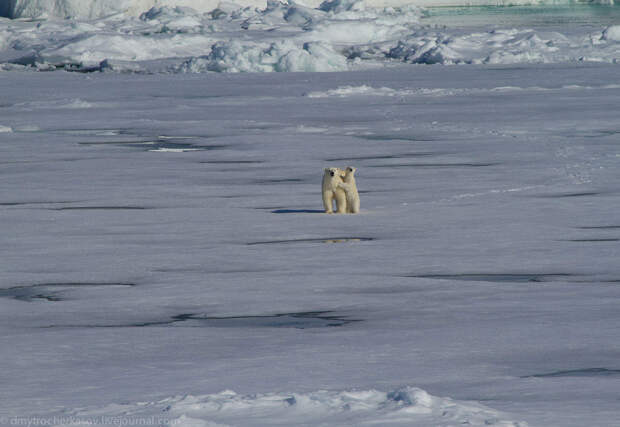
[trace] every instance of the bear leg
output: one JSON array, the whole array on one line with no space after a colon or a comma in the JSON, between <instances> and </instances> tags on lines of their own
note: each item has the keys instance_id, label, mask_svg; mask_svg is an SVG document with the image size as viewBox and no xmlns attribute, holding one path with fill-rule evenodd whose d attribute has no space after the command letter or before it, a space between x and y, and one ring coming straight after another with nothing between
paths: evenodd
<instances>
[{"instance_id":1,"label":"bear leg","mask_svg":"<svg viewBox=\"0 0 620 427\"><path fill-rule=\"evenodd\" d=\"M342 214L346 213L347 212L347 208L346 193L341 189L335 191L335 195L337 207L337 213Z\"/></svg>"},{"instance_id":2,"label":"bear leg","mask_svg":"<svg viewBox=\"0 0 620 427\"><path fill-rule=\"evenodd\" d=\"M323 201L325 212L325 213L332 214L333 212L333 192L325 192L324 190L323 195Z\"/></svg>"}]
</instances>

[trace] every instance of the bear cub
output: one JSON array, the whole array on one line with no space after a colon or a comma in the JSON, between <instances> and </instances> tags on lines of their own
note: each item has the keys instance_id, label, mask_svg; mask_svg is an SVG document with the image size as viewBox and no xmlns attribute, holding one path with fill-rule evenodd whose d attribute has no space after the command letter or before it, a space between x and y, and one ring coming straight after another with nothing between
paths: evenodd
<instances>
[{"instance_id":1,"label":"bear cub","mask_svg":"<svg viewBox=\"0 0 620 427\"><path fill-rule=\"evenodd\" d=\"M357 169L354 167L348 166L345 171L344 182L338 184L339 187L345 190L347 207L346 209L347 213L351 213L355 214L359 213L360 209L360 200L355 178L355 173Z\"/></svg>"}]
</instances>

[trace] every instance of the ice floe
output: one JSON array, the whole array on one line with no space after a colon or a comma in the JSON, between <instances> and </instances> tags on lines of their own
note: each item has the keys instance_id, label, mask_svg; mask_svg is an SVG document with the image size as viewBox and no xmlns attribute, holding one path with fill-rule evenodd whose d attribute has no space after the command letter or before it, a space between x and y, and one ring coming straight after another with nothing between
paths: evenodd
<instances>
[{"instance_id":1,"label":"ice floe","mask_svg":"<svg viewBox=\"0 0 620 427\"><path fill-rule=\"evenodd\" d=\"M461 35L453 35L443 32L420 32L402 40L387 52L387 56L404 62L428 64L457 64L461 63L480 64L546 63L585 61L616 62L620 59L620 45L615 42L616 32L615 27L609 27L601 33L590 34L586 37L580 36L571 37L557 32L544 32L526 29L522 30L512 29L477 32Z\"/></svg>"},{"instance_id":2,"label":"ice floe","mask_svg":"<svg viewBox=\"0 0 620 427\"><path fill-rule=\"evenodd\" d=\"M121 13L125 13L129 15L136 15L154 6L190 6L197 10L209 11L217 6L218 0L96 0L12 0L0 7L0 15L12 18L69 17L85 19L91 19ZM260 2L249 0L248 4L260 4Z\"/></svg>"},{"instance_id":3,"label":"ice floe","mask_svg":"<svg viewBox=\"0 0 620 427\"><path fill-rule=\"evenodd\" d=\"M333 50L331 46L319 42L305 43L301 48L289 41L285 40L271 43L241 42L237 41L221 42L214 44L209 55L201 57L189 59L176 68L177 72L196 73L208 71L225 72L261 72L284 71L339 71L347 69L347 62L345 58Z\"/></svg>"},{"instance_id":4,"label":"ice floe","mask_svg":"<svg viewBox=\"0 0 620 427\"><path fill-rule=\"evenodd\" d=\"M614 26L610 26L603 31L602 35L602 39L611 41L620 42L620 25L612 25Z\"/></svg>"}]
</instances>

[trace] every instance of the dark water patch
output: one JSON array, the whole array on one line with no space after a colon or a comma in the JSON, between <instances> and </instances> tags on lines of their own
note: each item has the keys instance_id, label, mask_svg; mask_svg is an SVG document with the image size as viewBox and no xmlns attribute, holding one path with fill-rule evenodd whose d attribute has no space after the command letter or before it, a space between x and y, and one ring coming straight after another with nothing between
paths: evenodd
<instances>
[{"instance_id":1,"label":"dark water patch","mask_svg":"<svg viewBox=\"0 0 620 427\"><path fill-rule=\"evenodd\" d=\"M161 326L165 326L170 325L176 322L175 320L164 320L162 321L158 321L140 322L125 324L63 324L65 325L56 324L45 326L40 327L44 329L61 328L129 328L140 327Z\"/></svg>"},{"instance_id":2,"label":"dark water patch","mask_svg":"<svg viewBox=\"0 0 620 427\"><path fill-rule=\"evenodd\" d=\"M0 289L0 297L12 298L21 301L31 302L37 300L44 300L54 302L63 301L62 292L70 289L81 288L108 287L132 287L136 284L128 283L106 283L74 282L67 283L46 283L13 287L5 289Z\"/></svg>"},{"instance_id":3,"label":"dark water patch","mask_svg":"<svg viewBox=\"0 0 620 427\"><path fill-rule=\"evenodd\" d=\"M56 302L61 301L63 300L59 296L53 295L36 294L29 298L27 301L31 301L35 299L41 299L46 300L52 302ZM15 299L21 299L16 297Z\"/></svg>"},{"instance_id":4,"label":"dark water patch","mask_svg":"<svg viewBox=\"0 0 620 427\"><path fill-rule=\"evenodd\" d=\"M125 140L115 140L115 139L108 141L99 141L77 142L78 145L88 146L109 145L124 146L137 145L141 146L151 144L153 141L150 139L141 139L135 138L137 139Z\"/></svg>"},{"instance_id":5,"label":"dark water patch","mask_svg":"<svg viewBox=\"0 0 620 427\"><path fill-rule=\"evenodd\" d=\"M199 138L195 136L170 136L164 135L152 136L140 134L140 132L127 130L109 130L101 129L97 130L87 129L83 130L66 130L61 132L78 135L101 137L111 137L107 140L87 141L79 142L78 145L88 146L107 145L111 145L137 149L145 151L205 151L222 149L229 146L219 144L205 145L199 145L187 141ZM124 135L124 139L116 138Z\"/></svg>"},{"instance_id":6,"label":"dark water patch","mask_svg":"<svg viewBox=\"0 0 620 427\"><path fill-rule=\"evenodd\" d=\"M416 163L412 164L404 163L400 163L396 164L372 165L366 167L378 168L403 168L407 167L416 168L471 168L483 167L496 166L501 164L499 163Z\"/></svg>"},{"instance_id":7,"label":"dark water patch","mask_svg":"<svg viewBox=\"0 0 620 427\"><path fill-rule=\"evenodd\" d=\"M352 319L342 316L332 315L330 311L318 311L314 312L286 313L271 315L245 316L216 317L187 314L180 315L173 318L178 321L191 321L191 326L203 326L233 328L260 328L264 327L273 328L292 328L301 329L331 327L339 327L354 322L359 322L359 319Z\"/></svg>"},{"instance_id":8,"label":"dark water patch","mask_svg":"<svg viewBox=\"0 0 620 427\"><path fill-rule=\"evenodd\" d=\"M0 206L5 206L9 207L16 206L41 205L65 204L72 203L76 203L79 201L33 201L31 202L0 202Z\"/></svg>"},{"instance_id":9,"label":"dark water patch","mask_svg":"<svg viewBox=\"0 0 620 427\"><path fill-rule=\"evenodd\" d=\"M6 290L2 289L4 290L0 290L0 297L5 297L10 298L21 301L30 302L37 300L43 300L47 301L54 302L62 301L63 299L59 296L59 292L41 292L41 290L36 291L32 289L12 289Z\"/></svg>"},{"instance_id":10,"label":"dark water patch","mask_svg":"<svg viewBox=\"0 0 620 427\"><path fill-rule=\"evenodd\" d=\"M564 137L569 138L588 138L586 139L595 138L601 138L605 137L614 136L620 134L620 130L592 130L594 131L573 133L564 135Z\"/></svg>"},{"instance_id":11,"label":"dark water patch","mask_svg":"<svg viewBox=\"0 0 620 427\"><path fill-rule=\"evenodd\" d=\"M73 207L68 207L50 208L50 210L64 211L77 210L146 210L151 208L142 207L138 206L71 206Z\"/></svg>"},{"instance_id":12,"label":"dark water patch","mask_svg":"<svg viewBox=\"0 0 620 427\"><path fill-rule=\"evenodd\" d=\"M367 160L381 160L390 159L411 158L433 156L440 155L446 153L422 152L417 153L409 153L390 155L373 155L365 156L351 157L333 158L325 159L325 161L353 161L360 160L358 161Z\"/></svg>"},{"instance_id":13,"label":"dark water patch","mask_svg":"<svg viewBox=\"0 0 620 427\"><path fill-rule=\"evenodd\" d=\"M16 286L5 289L5 290L28 289L55 287L73 287L71 288L80 287L131 287L138 286L134 283L116 282L52 282L48 283L40 283L29 285L24 285Z\"/></svg>"},{"instance_id":14,"label":"dark water patch","mask_svg":"<svg viewBox=\"0 0 620 427\"><path fill-rule=\"evenodd\" d=\"M108 63L105 59L101 64L93 66L86 65L82 63L68 64L54 65L56 70L63 70L68 72L81 73L85 74L104 71L105 68L113 68L108 65L104 65L104 63Z\"/></svg>"},{"instance_id":15,"label":"dark water patch","mask_svg":"<svg viewBox=\"0 0 620 427\"><path fill-rule=\"evenodd\" d=\"M602 278L597 276L593 276L589 277L585 275L578 279L572 280L571 281L571 282L576 283L597 284L614 283L620 283L620 279L608 278Z\"/></svg>"},{"instance_id":16,"label":"dark water patch","mask_svg":"<svg viewBox=\"0 0 620 427\"><path fill-rule=\"evenodd\" d=\"M162 326L185 327L209 327L232 328L288 328L303 329L333 327L340 327L355 322L360 322L362 319L351 319L346 316L333 315L331 311L315 311L311 312L285 313L269 315L248 315L219 317L196 314L179 314L168 319L159 321L139 322L127 324L97 324L75 325L50 325L45 328L129 328Z\"/></svg>"},{"instance_id":17,"label":"dark water patch","mask_svg":"<svg viewBox=\"0 0 620 427\"><path fill-rule=\"evenodd\" d=\"M374 238L364 237L333 237L331 238L319 238L297 239L284 240L264 241L246 243L246 245L260 245L283 244L311 243L341 243L360 242L376 240Z\"/></svg>"},{"instance_id":18,"label":"dark water patch","mask_svg":"<svg viewBox=\"0 0 620 427\"><path fill-rule=\"evenodd\" d=\"M199 136L181 135L158 135L157 138L161 140L178 140L191 139L195 139L200 138ZM207 136L203 136L204 139Z\"/></svg>"},{"instance_id":19,"label":"dark water patch","mask_svg":"<svg viewBox=\"0 0 620 427\"><path fill-rule=\"evenodd\" d=\"M562 241L571 242L587 242L591 243L604 242L619 242L620 238L586 238L582 239L574 239L564 240Z\"/></svg>"},{"instance_id":20,"label":"dark water patch","mask_svg":"<svg viewBox=\"0 0 620 427\"><path fill-rule=\"evenodd\" d=\"M598 196L602 194L603 193L597 192L577 192L575 193L559 193L557 194L539 195L533 197L546 198L574 198L583 197Z\"/></svg>"},{"instance_id":21,"label":"dark water patch","mask_svg":"<svg viewBox=\"0 0 620 427\"><path fill-rule=\"evenodd\" d=\"M577 227L578 229L589 230L613 230L620 229L620 226L610 225L606 226L587 226Z\"/></svg>"},{"instance_id":22,"label":"dark water patch","mask_svg":"<svg viewBox=\"0 0 620 427\"><path fill-rule=\"evenodd\" d=\"M155 152L174 151L206 151L222 149L228 147L224 145L199 145L188 143L175 142L170 140L144 140L142 141L118 141L80 142L79 145L91 146L98 145L112 145L138 149L145 151Z\"/></svg>"},{"instance_id":23,"label":"dark water patch","mask_svg":"<svg viewBox=\"0 0 620 427\"><path fill-rule=\"evenodd\" d=\"M548 282L561 279L566 279L577 276L563 273L543 273L539 274L521 273L479 273L477 274L444 274L422 275L409 275L405 277L445 280L470 281L495 282L525 283L530 282Z\"/></svg>"},{"instance_id":24,"label":"dark water patch","mask_svg":"<svg viewBox=\"0 0 620 427\"><path fill-rule=\"evenodd\" d=\"M271 211L273 212L272 213L281 214L285 214L304 213L325 213L325 211L323 210L302 209L301 209L276 209ZM261 208L257 208L255 209L259 209Z\"/></svg>"},{"instance_id":25,"label":"dark water patch","mask_svg":"<svg viewBox=\"0 0 620 427\"><path fill-rule=\"evenodd\" d=\"M620 375L620 369L594 368L587 368L585 369L569 370L552 372L548 373L530 375L526 376L522 376L521 378L551 378L574 377L604 377L615 376Z\"/></svg>"}]
</instances>

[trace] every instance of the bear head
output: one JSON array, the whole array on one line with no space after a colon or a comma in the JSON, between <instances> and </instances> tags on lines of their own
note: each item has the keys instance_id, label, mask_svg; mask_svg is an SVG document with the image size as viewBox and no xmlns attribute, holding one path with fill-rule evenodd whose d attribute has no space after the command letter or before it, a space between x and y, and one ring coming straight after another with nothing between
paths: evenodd
<instances>
[{"instance_id":1,"label":"bear head","mask_svg":"<svg viewBox=\"0 0 620 427\"><path fill-rule=\"evenodd\" d=\"M340 168L335 167L331 167L329 168L325 168L324 170L325 174L330 176L333 177L337 176L344 177L345 172L340 169Z\"/></svg>"}]
</instances>

